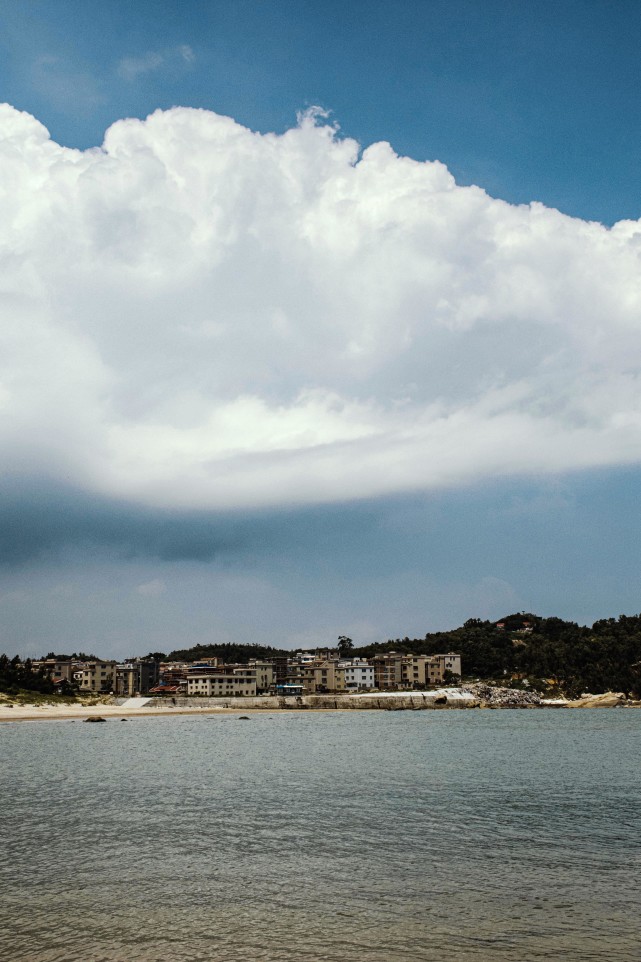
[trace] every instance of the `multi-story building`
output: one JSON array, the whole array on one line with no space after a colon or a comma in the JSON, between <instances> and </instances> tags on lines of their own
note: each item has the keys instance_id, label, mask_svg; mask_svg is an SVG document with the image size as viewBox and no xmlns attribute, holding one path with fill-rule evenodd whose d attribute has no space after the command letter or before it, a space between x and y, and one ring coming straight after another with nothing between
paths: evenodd
<instances>
[{"instance_id":1,"label":"multi-story building","mask_svg":"<svg viewBox=\"0 0 641 962\"><path fill-rule=\"evenodd\" d=\"M181 662L166 662L160 664L160 684L163 686L180 686L186 683L187 673L192 664Z\"/></svg>"},{"instance_id":2,"label":"multi-story building","mask_svg":"<svg viewBox=\"0 0 641 962\"><path fill-rule=\"evenodd\" d=\"M317 660L314 653L307 651L300 650L293 653L293 654L289 659L289 665L311 665Z\"/></svg>"},{"instance_id":3,"label":"multi-story building","mask_svg":"<svg viewBox=\"0 0 641 962\"><path fill-rule=\"evenodd\" d=\"M314 682L314 687L317 692L339 692L345 690L345 672L343 668L339 666L337 661L321 661L312 667Z\"/></svg>"},{"instance_id":4,"label":"multi-story building","mask_svg":"<svg viewBox=\"0 0 641 962\"><path fill-rule=\"evenodd\" d=\"M403 654L396 652L390 652L376 655L371 659L374 667L375 687L383 690L388 689L392 690L399 689L402 683L402 664Z\"/></svg>"},{"instance_id":5,"label":"multi-story building","mask_svg":"<svg viewBox=\"0 0 641 962\"><path fill-rule=\"evenodd\" d=\"M346 690L350 690L371 689L375 687L374 666L367 659L358 658L347 660L343 660L338 663L338 667L344 671L345 685Z\"/></svg>"},{"instance_id":6,"label":"multi-story building","mask_svg":"<svg viewBox=\"0 0 641 962\"><path fill-rule=\"evenodd\" d=\"M444 680L446 670L456 676L461 677L461 659L460 655L452 653L446 654L437 654L430 656L427 668L429 684L435 685L442 684Z\"/></svg>"},{"instance_id":7,"label":"multi-story building","mask_svg":"<svg viewBox=\"0 0 641 962\"><path fill-rule=\"evenodd\" d=\"M116 677L116 661L96 661L77 663L74 672L74 680L82 691L105 692L111 692L115 689Z\"/></svg>"},{"instance_id":8,"label":"multi-story building","mask_svg":"<svg viewBox=\"0 0 641 962\"><path fill-rule=\"evenodd\" d=\"M317 648L314 653L314 661L334 661L339 659L339 652L338 648Z\"/></svg>"},{"instance_id":9,"label":"multi-story building","mask_svg":"<svg viewBox=\"0 0 641 962\"><path fill-rule=\"evenodd\" d=\"M427 667L429 661L429 657L425 655L416 655L408 654L402 656L401 669L401 687L405 689L410 689L423 688L428 684Z\"/></svg>"},{"instance_id":10,"label":"multi-story building","mask_svg":"<svg viewBox=\"0 0 641 962\"><path fill-rule=\"evenodd\" d=\"M429 685L443 684L445 672L449 671L454 675L461 676L461 656L453 653L430 655L432 656L404 654L396 652L390 652L385 654L376 655L371 659L374 666L375 687L379 689L406 689L419 688Z\"/></svg>"},{"instance_id":11,"label":"multi-story building","mask_svg":"<svg viewBox=\"0 0 641 962\"><path fill-rule=\"evenodd\" d=\"M230 666L226 666L218 665L218 659L209 659L189 664L184 670L186 679L191 675L196 675L215 674L226 671Z\"/></svg>"},{"instance_id":12,"label":"multi-story building","mask_svg":"<svg viewBox=\"0 0 641 962\"><path fill-rule=\"evenodd\" d=\"M273 679L275 684L282 684L286 683L289 659L286 655L277 655L270 657L269 662L273 667Z\"/></svg>"},{"instance_id":13,"label":"multi-story building","mask_svg":"<svg viewBox=\"0 0 641 962\"><path fill-rule=\"evenodd\" d=\"M189 676L187 680L187 695L200 695L212 697L256 696L256 675L252 671L237 671L214 674L194 674Z\"/></svg>"},{"instance_id":14,"label":"multi-story building","mask_svg":"<svg viewBox=\"0 0 641 962\"><path fill-rule=\"evenodd\" d=\"M151 659L133 659L116 667L114 694L129 697L138 694L146 694L159 682L159 663Z\"/></svg>"},{"instance_id":15,"label":"multi-story building","mask_svg":"<svg viewBox=\"0 0 641 962\"><path fill-rule=\"evenodd\" d=\"M35 671L42 669L45 674L48 674L54 683L65 681L69 683L73 683L75 667L71 659L59 659L50 658L37 661L32 661L32 669Z\"/></svg>"},{"instance_id":16,"label":"multi-story building","mask_svg":"<svg viewBox=\"0 0 641 962\"><path fill-rule=\"evenodd\" d=\"M275 667L272 662L254 660L249 662L247 667L255 672L257 693L265 693L274 685L276 678Z\"/></svg>"}]
</instances>

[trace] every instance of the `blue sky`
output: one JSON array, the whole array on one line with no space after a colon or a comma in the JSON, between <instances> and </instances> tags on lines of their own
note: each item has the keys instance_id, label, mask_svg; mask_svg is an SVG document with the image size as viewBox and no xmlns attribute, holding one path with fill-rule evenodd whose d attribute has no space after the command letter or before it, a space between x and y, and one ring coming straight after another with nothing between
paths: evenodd
<instances>
[{"instance_id":1,"label":"blue sky","mask_svg":"<svg viewBox=\"0 0 641 962\"><path fill-rule=\"evenodd\" d=\"M0 488L0 648L32 654L65 647L118 655L217 639L314 646L346 633L361 643L456 626L466 618L526 610L584 621L641 609L638 503L641 406L637 227L598 228L641 217L641 99L638 82L641 10L636 2L295 2L58 2L0 2L0 100L35 117L65 151L52 148L40 128L14 111L0 115L6 234L0 237L8 282L1 305L7 347L0 375L5 473ZM166 111L143 125L118 122Z\"/></svg>"},{"instance_id":2,"label":"blue sky","mask_svg":"<svg viewBox=\"0 0 641 962\"><path fill-rule=\"evenodd\" d=\"M641 10L635 0L534 0L526 4L493 0L353 1L239 0L232 2L123 2L119 1L0 2L3 53L0 74L4 99L35 114L61 144L84 147L100 144L107 125L124 116L143 117L155 109L181 105L213 109L257 130L286 130L302 108L317 103L330 110L346 134L365 144L388 139L397 151L417 159L439 159L448 165L460 183L479 183L494 195L519 203L536 199L576 216L607 222L640 215L641 100L638 85L638 53L641 42Z\"/></svg>"}]
</instances>

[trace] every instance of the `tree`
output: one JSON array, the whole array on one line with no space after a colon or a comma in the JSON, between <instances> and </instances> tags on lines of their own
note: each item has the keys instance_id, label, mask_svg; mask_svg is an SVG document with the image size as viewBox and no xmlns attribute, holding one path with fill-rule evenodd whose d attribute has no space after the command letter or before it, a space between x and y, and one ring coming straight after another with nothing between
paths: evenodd
<instances>
[{"instance_id":1,"label":"tree","mask_svg":"<svg viewBox=\"0 0 641 962\"><path fill-rule=\"evenodd\" d=\"M347 657L353 652L354 646L352 639L346 636L339 636L338 641L338 649L340 657Z\"/></svg>"},{"instance_id":2,"label":"tree","mask_svg":"<svg viewBox=\"0 0 641 962\"><path fill-rule=\"evenodd\" d=\"M443 684L449 687L458 687L461 682L461 676L453 672L449 669L446 669L443 674Z\"/></svg>"}]
</instances>

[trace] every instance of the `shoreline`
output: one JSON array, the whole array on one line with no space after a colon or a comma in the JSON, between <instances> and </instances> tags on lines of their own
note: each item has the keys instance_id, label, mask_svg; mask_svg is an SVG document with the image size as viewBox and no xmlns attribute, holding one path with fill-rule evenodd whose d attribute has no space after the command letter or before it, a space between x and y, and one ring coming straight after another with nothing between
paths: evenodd
<instances>
[{"instance_id":1,"label":"shoreline","mask_svg":"<svg viewBox=\"0 0 641 962\"><path fill-rule=\"evenodd\" d=\"M463 709L500 710L517 710L583 708L641 708L641 702L627 699L617 693L607 693L575 700L551 700L529 705L507 704L485 704L479 701L457 699L444 704L408 697L408 693L399 693L395 697L390 693L381 700L389 704L372 704L372 699L364 699L360 705L358 696L341 705L341 698L323 699L323 703L283 703L283 699L274 699L272 704L250 704L229 704L228 698L225 704L204 704L162 705L155 699L149 699L150 703L133 705L108 703L80 704L0 704L0 722L43 721L80 721L100 717L106 720L117 720L150 717L172 717L190 715L229 716L270 714L370 711L418 711Z\"/></svg>"}]
</instances>

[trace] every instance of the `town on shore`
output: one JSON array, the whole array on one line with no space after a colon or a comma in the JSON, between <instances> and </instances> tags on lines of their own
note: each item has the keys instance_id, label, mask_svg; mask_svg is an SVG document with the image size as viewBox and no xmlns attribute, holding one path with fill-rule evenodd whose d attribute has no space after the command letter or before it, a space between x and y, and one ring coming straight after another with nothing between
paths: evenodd
<instances>
[{"instance_id":1,"label":"town on shore","mask_svg":"<svg viewBox=\"0 0 641 962\"><path fill-rule=\"evenodd\" d=\"M124 698L146 695L173 697L254 697L260 695L299 696L313 694L422 690L461 683L461 657L454 653L415 656L394 652L377 655L370 659L358 657L342 657L339 648L320 648L313 650L301 650L267 660L251 659L245 664L226 664L214 656L194 661L161 661L153 657L137 658L121 663L112 660L47 657L30 663L31 671L51 679L54 691L60 694L109 694Z\"/></svg>"},{"instance_id":2,"label":"town on shore","mask_svg":"<svg viewBox=\"0 0 641 962\"><path fill-rule=\"evenodd\" d=\"M337 646L294 651L252 643L216 642L164 652L158 651L119 662L83 652L67 654L52 651L36 660L0 654L0 694L6 699L60 695L66 698L108 695L118 698L149 696L159 699L182 697L279 696L313 697L432 691L438 688L483 683L495 689L506 686L545 700L581 698L584 693L621 692L626 699L641 700L641 615L601 619L590 626L522 612L492 622L471 617L459 628L427 634L420 638L398 638L356 647L349 637L339 636Z\"/></svg>"}]
</instances>

